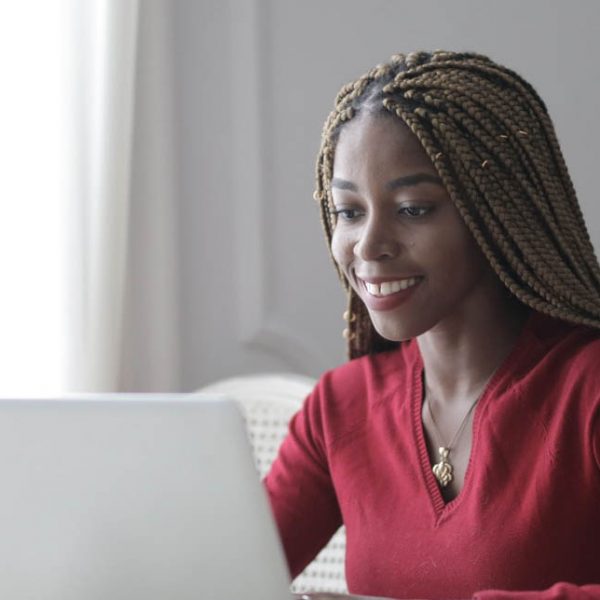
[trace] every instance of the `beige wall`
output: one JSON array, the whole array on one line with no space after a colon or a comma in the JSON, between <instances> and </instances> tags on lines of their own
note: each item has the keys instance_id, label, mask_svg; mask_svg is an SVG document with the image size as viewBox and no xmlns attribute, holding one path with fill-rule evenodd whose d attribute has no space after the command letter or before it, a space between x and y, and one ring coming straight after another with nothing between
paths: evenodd
<instances>
[{"instance_id":1,"label":"beige wall","mask_svg":"<svg viewBox=\"0 0 600 600\"><path fill-rule=\"evenodd\" d=\"M395 52L422 49L476 50L512 67L532 82L550 107L595 245L600 249L600 203L596 201L597 153L600 125L595 113L600 100L600 4L594 0L567 2L560 0L368 0L190 0L167 3L173 81L175 202L179 230L178 269L178 386L185 391L225 376L258 371L294 371L315 375L345 359L341 335L344 300L321 235L318 212L312 199L314 158L318 147L321 126L339 86ZM134 388L151 366L143 352L144 342L141 323L130 349L138 362L131 384Z\"/></svg>"}]
</instances>

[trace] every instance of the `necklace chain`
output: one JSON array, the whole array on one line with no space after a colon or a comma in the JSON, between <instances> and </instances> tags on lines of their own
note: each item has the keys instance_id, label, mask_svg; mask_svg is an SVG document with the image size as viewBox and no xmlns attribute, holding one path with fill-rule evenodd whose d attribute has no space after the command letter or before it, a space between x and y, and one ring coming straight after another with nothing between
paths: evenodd
<instances>
[{"instance_id":1,"label":"necklace chain","mask_svg":"<svg viewBox=\"0 0 600 600\"><path fill-rule=\"evenodd\" d=\"M449 450L453 449L454 445L460 437L463 431L469 417L476 405L481 396L478 396L471 405L462 420L450 443L446 446ZM439 441L442 441L442 445L443 443L442 436L435 420L428 397L426 395L425 401L428 411L430 417Z\"/></svg>"},{"instance_id":2,"label":"necklace chain","mask_svg":"<svg viewBox=\"0 0 600 600\"><path fill-rule=\"evenodd\" d=\"M460 437L464 429L470 415L481 397L481 392L475 399L469 408L462 420L449 445L448 446L442 445L437 449L440 457L440 461L432 466L433 473L441 487L445 487L454 479L454 467L449 459L449 454ZM443 439L432 412L428 395L426 393L425 398L425 403L439 442L443 443Z\"/></svg>"}]
</instances>

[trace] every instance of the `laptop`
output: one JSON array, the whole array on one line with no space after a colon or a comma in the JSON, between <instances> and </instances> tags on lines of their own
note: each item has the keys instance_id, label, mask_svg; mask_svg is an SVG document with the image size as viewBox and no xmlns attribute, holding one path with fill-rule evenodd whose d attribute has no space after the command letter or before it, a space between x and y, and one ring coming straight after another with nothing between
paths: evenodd
<instances>
[{"instance_id":1,"label":"laptop","mask_svg":"<svg viewBox=\"0 0 600 600\"><path fill-rule=\"evenodd\" d=\"M283 600L291 598L287 568L266 497L254 465L244 423L233 401L216 396L192 395L103 395L61 399L0 400L0 598L45 600Z\"/></svg>"}]
</instances>

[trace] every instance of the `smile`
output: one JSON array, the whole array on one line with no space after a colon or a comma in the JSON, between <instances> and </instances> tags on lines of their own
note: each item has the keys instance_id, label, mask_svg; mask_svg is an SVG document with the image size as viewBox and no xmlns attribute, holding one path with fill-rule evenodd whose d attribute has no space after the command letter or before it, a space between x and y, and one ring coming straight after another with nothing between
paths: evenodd
<instances>
[{"instance_id":1,"label":"smile","mask_svg":"<svg viewBox=\"0 0 600 600\"><path fill-rule=\"evenodd\" d=\"M417 284L422 279L419 277L413 277L394 281L388 281L377 284L378 283L371 283L361 280L365 287L367 292L372 296L377 297L383 297L391 295L407 289Z\"/></svg>"}]
</instances>

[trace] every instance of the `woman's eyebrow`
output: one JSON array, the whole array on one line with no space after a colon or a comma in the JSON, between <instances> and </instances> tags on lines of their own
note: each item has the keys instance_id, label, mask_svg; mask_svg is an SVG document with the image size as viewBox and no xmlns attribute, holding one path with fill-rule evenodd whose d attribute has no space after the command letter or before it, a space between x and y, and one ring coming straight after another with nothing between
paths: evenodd
<instances>
[{"instance_id":1,"label":"woman's eyebrow","mask_svg":"<svg viewBox=\"0 0 600 600\"><path fill-rule=\"evenodd\" d=\"M397 178L387 183L386 188L391 191L404 187L408 187L420 184L421 183L432 183L443 187L443 183L440 177L429 173L417 173ZM332 178L331 183L331 187L344 190L354 191L358 191L357 185L347 180L339 178Z\"/></svg>"},{"instance_id":2,"label":"woman's eyebrow","mask_svg":"<svg viewBox=\"0 0 600 600\"><path fill-rule=\"evenodd\" d=\"M331 183L331 187L334 187L340 189L353 191L357 191L357 186L353 183L349 181L343 179L337 178L332 178Z\"/></svg>"},{"instance_id":3,"label":"woman's eyebrow","mask_svg":"<svg viewBox=\"0 0 600 600\"><path fill-rule=\"evenodd\" d=\"M417 173L395 179L386 184L386 188L391 191L399 188L413 186L422 183L432 183L443 187L443 183L440 177L429 173Z\"/></svg>"}]
</instances>

